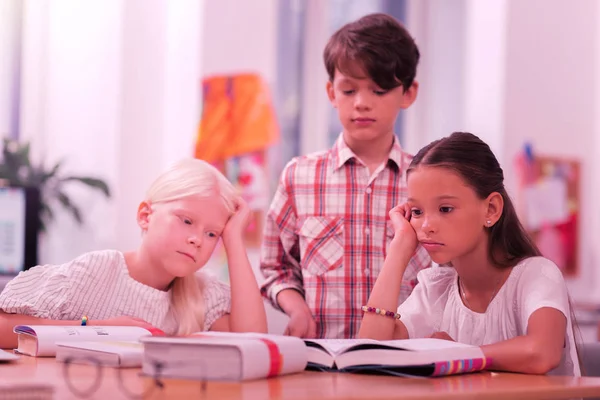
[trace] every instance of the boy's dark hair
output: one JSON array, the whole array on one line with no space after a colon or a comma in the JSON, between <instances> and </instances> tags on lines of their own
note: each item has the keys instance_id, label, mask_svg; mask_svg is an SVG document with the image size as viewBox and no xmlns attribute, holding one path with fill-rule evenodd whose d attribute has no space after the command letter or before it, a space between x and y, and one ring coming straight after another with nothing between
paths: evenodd
<instances>
[{"instance_id":1,"label":"boy's dark hair","mask_svg":"<svg viewBox=\"0 0 600 400\"><path fill-rule=\"evenodd\" d=\"M396 19L389 15L381 13L375 13L363 17L342 27L332 35L325 48L323 56L325 65L330 81L333 81L336 69L351 76L359 77L365 73L382 89L389 90L402 85L404 91L411 87L415 77L420 55L418 48L410 34ZM357 72L356 67L362 69Z\"/></svg>"},{"instance_id":2,"label":"boy's dark hair","mask_svg":"<svg viewBox=\"0 0 600 400\"><path fill-rule=\"evenodd\" d=\"M433 166L447 168L459 174L469 186L473 188L480 199L484 199L494 192L498 193L503 197L504 207L500 219L489 230L490 238L488 252L490 258L496 265L504 267L512 266L525 258L542 255L539 250L520 222L512 202L505 189L503 171L493 153L487 144L473 134L464 132L456 132L447 137L434 141L420 150L413 159L408 169L407 174L419 166Z\"/></svg>"}]
</instances>

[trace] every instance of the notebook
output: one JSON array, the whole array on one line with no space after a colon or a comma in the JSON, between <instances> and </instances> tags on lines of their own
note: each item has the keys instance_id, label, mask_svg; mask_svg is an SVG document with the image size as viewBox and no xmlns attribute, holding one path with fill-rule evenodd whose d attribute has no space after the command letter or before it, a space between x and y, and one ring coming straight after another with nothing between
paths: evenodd
<instances>
[{"instance_id":1,"label":"notebook","mask_svg":"<svg viewBox=\"0 0 600 400\"><path fill-rule=\"evenodd\" d=\"M429 377L458 374L479 371L489 367L491 363L490 359L486 358L479 347L440 339L425 338L415 339L380 341L368 339L305 339L309 369L324 371L365 372L404 376L420 376Z\"/></svg>"},{"instance_id":2,"label":"notebook","mask_svg":"<svg viewBox=\"0 0 600 400\"><path fill-rule=\"evenodd\" d=\"M101 342L114 341L137 341L144 336L151 336L153 333L160 334L137 326L63 326L41 325L19 325L14 327L14 331L18 336L18 347L14 350L21 354L38 357L55 357L58 342L72 343L76 342L103 341Z\"/></svg>"},{"instance_id":3,"label":"notebook","mask_svg":"<svg viewBox=\"0 0 600 400\"><path fill-rule=\"evenodd\" d=\"M179 379L234 381L244 381L302 372L307 367L307 354L306 347L302 339L286 336L266 334L243 333L203 332L185 337L145 337L140 340L144 345L144 352L142 364L142 372L147 375Z\"/></svg>"}]
</instances>

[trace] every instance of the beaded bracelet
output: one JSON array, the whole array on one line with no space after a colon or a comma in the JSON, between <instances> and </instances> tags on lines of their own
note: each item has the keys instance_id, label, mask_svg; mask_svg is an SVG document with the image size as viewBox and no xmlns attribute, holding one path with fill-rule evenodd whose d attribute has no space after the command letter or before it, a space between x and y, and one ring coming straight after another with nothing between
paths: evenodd
<instances>
[{"instance_id":1,"label":"beaded bracelet","mask_svg":"<svg viewBox=\"0 0 600 400\"><path fill-rule=\"evenodd\" d=\"M396 319L400 319L400 314L382 309L368 306L367 307L366 305L361 308L363 312L368 312L378 314L384 316L390 317Z\"/></svg>"},{"instance_id":2,"label":"beaded bracelet","mask_svg":"<svg viewBox=\"0 0 600 400\"><path fill-rule=\"evenodd\" d=\"M88 317L87 316L83 316L81 320L81 324L82 326L86 326L88 321Z\"/></svg>"}]
</instances>

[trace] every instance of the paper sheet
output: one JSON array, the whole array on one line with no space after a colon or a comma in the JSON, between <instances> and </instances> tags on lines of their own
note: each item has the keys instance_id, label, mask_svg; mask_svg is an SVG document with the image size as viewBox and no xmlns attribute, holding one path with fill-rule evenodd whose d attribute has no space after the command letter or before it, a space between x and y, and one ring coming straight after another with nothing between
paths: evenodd
<instances>
[{"instance_id":1,"label":"paper sheet","mask_svg":"<svg viewBox=\"0 0 600 400\"><path fill-rule=\"evenodd\" d=\"M568 208L567 187L565 180L560 177L549 177L524 188L524 196L526 208L526 224L528 229L535 230L539 229L545 224L554 225L567 221L569 212Z\"/></svg>"}]
</instances>

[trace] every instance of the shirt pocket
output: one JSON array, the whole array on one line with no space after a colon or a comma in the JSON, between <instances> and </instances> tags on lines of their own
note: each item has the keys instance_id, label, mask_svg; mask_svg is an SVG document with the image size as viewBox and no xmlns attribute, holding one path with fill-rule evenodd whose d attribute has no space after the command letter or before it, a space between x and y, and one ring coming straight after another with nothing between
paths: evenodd
<instances>
[{"instance_id":1,"label":"shirt pocket","mask_svg":"<svg viewBox=\"0 0 600 400\"><path fill-rule=\"evenodd\" d=\"M302 267L308 272L313 275L322 275L330 271L340 268L343 264L344 248L344 229L343 218L339 217L313 216L309 216L301 219L298 230L301 262Z\"/></svg>"}]
</instances>

